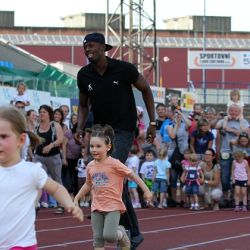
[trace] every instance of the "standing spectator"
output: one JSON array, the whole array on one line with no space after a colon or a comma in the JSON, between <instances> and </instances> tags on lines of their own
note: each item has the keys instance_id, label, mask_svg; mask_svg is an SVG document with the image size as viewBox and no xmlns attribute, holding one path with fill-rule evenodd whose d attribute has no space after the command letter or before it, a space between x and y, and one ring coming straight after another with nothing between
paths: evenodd
<instances>
[{"instance_id":1,"label":"standing spectator","mask_svg":"<svg viewBox=\"0 0 250 250\"><path fill-rule=\"evenodd\" d=\"M162 103L158 103L155 108L157 116L156 121L156 136L157 144L161 146L158 147L162 147L163 146L162 143L162 138L160 132L160 130L164 121L167 119L167 110L166 105Z\"/></svg>"},{"instance_id":2,"label":"standing spectator","mask_svg":"<svg viewBox=\"0 0 250 250\"><path fill-rule=\"evenodd\" d=\"M205 151L204 158L204 159L200 164L200 165L204 174L204 184L200 186L199 190L200 192L200 196L203 197L205 203L205 207L208 208L212 207L214 211L215 210L219 210L219 202L222 196L221 174L221 168L216 159L215 160L216 155L214 149L210 148Z\"/></svg>"},{"instance_id":3,"label":"standing spectator","mask_svg":"<svg viewBox=\"0 0 250 250\"><path fill-rule=\"evenodd\" d=\"M171 169L171 164L167 159L167 152L166 148L161 148L159 151L158 155L158 159L155 160L154 167L153 179L152 194L153 196L157 195L159 191L160 194L158 208L162 209L164 206L163 202L166 201L167 192L169 181L169 176L170 178L169 171L170 167ZM167 205L166 203L165 206Z\"/></svg>"},{"instance_id":4,"label":"standing spectator","mask_svg":"<svg viewBox=\"0 0 250 250\"><path fill-rule=\"evenodd\" d=\"M29 106L30 104L30 100L29 96L25 93L27 89L26 84L23 82L22 82L17 85L17 95L14 95L11 100L10 103L10 104L14 104L18 101L19 101L23 102L25 106Z\"/></svg>"},{"instance_id":5,"label":"standing spectator","mask_svg":"<svg viewBox=\"0 0 250 250\"><path fill-rule=\"evenodd\" d=\"M237 105L240 109L239 115L238 115L237 119L239 119L239 120L243 118L244 107L244 103L240 98L240 94L239 90L231 90L230 93L230 99L227 104L227 113L229 113L229 107L233 104ZM231 119L230 114L228 115L228 119ZM225 125L226 127L226 124Z\"/></svg>"},{"instance_id":6,"label":"standing spectator","mask_svg":"<svg viewBox=\"0 0 250 250\"><path fill-rule=\"evenodd\" d=\"M240 133L237 139L230 142L231 147L233 152L235 151L239 151L239 150L245 153L246 157L246 159L250 165L250 138L248 133L243 131L243 132Z\"/></svg>"},{"instance_id":7,"label":"standing spectator","mask_svg":"<svg viewBox=\"0 0 250 250\"><path fill-rule=\"evenodd\" d=\"M215 127L218 120L217 117L216 110L212 107L206 107L204 111L204 113L203 117L207 120L209 124L210 132L213 134L214 138L213 142L212 147L215 151L216 153L216 145L217 133L217 129Z\"/></svg>"},{"instance_id":8,"label":"standing spectator","mask_svg":"<svg viewBox=\"0 0 250 250\"><path fill-rule=\"evenodd\" d=\"M80 158L81 154L81 150L82 146L81 142L77 141L75 138L77 124L72 128L67 130L64 134L63 145L62 144L63 158L63 167L66 172L65 178L69 177L69 193L71 193L73 198L77 193L78 191L78 181L77 172L76 168L79 157Z\"/></svg>"},{"instance_id":9,"label":"standing spectator","mask_svg":"<svg viewBox=\"0 0 250 250\"><path fill-rule=\"evenodd\" d=\"M150 149L146 151L145 156L145 160L142 164L140 169L140 173L141 177L149 189L150 191L152 188L153 180L154 166L154 162L155 158L154 151Z\"/></svg>"},{"instance_id":10,"label":"standing spectator","mask_svg":"<svg viewBox=\"0 0 250 250\"><path fill-rule=\"evenodd\" d=\"M77 114L73 113L70 118L70 127L69 125L70 128L74 127L75 124L77 124Z\"/></svg>"},{"instance_id":11,"label":"standing spectator","mask_svg":"<svg viewBox=\"0 0 250 250\"><path fill-rule=\"evenodd\" d=\"M240 109L235 103L229 107L229 114L231 119L227 121L227 126L224 128L223 126L225 118L217 122L216 127L220 132L218 135L217 145L216 145L218 157L221 168L221 179L223 191L224 199L222 206L229 206L231 198L231 185L230 183L231 179L232 155L232 149L230 145L230 142L237 139L241 132L247 130L249 126L248 120L243 119L242 122L243 128L241 128L240 122L237 118L240 113Z\"/></svg>"},{"instance_id":12,"label":"standing spectator","mask_svg":"<svg viewBox=\"0 0 250 250\"><path fill-rule=\"evenodd\" d=\"M197 124L197 130L194 131L191 136L190 147L193 152L194 153L198 154L201 160L203 157L203 155L207 149L212 147L214 138L213 134L208 130L210 130L208 121L207 120L203 118L204 119L199 120Z\"/></svg>"},{"instance_id":13,"label":"standing spectator","mask_svg":"<svg viewBox=\"0 0 250 250\"><path fill-rule=\"evenodd\" d=\"M76 170L77 170L78 182L78 191L80 190L85 183L86 181L87 173L86 169L87 165L90 161L90 157L88 157L86 150L84 146L82 146L81 151L81 158L78 159ZM80 207L89 207L90 203L90 194L86 194L83 198L79 200L79 203Z\"/></svg>"},{"instance_id":14,"label":"standing spectator","mask_svg":"<svg viewBox=\"0 0 250 250\"><path fill-rule=\"evenodd\" d=\"M69 111L69 106L65 104L61 105L59 108L63 113L63 122L67 129L68 129L70 124L69 125L69 121L68 117L69 113L70 109Z\"/></svg>"},{"instance_id":15,"label":"standing spectator","mask_svg":"<svg viewBox=\"0 0 250 250\"><path fill-rule=\"evenodd\" d=\"M50 175L52 179L61 184L62 183L61 176L62 163L60 151L60 146L63 141L63 132L61 127L58 123L53 121L53 111L51 107L47 105L41 105L39 108L39 123L35 130L35 131L40 137L44 139L41 144L38 145L35 150L35 161L41 162L46 172ZM64 211L63 207L58 207L58 209L54 212L59 213L63 213Z\"/></svg>"},{"instance_id":16,"label":"standing spectator","mask_svg":"<svg viewBox=\"0 0 250 250\"><path fill-rule=\"evenodd\" d=\"M150 123L147 132L147 138L149 142L153 142L155 135L155 124L154 104L152 92L148 83L133 65L127 62L117 60L105 56L105 52L111 50L112 46L105 44L105 40L103 34L97 33L92 33L85 36L83 44L84 52L90 63L79 71L77 77L79 92L78 123L78 133L82 132L88 118L90 107L93 112L94 120L94 124L108 124L112 126L115 131L115 139L114 143L116 148L112 155L124 163L128 157L128 153L133 141L137 118L136 107L132 87L133 86L139 90L142 94L149 117ZM131 233L131 237L132 249L134 249L143 241L143 237L140 233L137 218L128 195L127 188L124 184L123 199L127 209L127 213L124 213L121 217L121 222Z\"/></svg>"},{"instance_id":17,"label":"standing spectator","mask_svg":"<svg viewBox=\"0 0 250 250\"><path fill-rule=\"evenodd\" d=\"M179 110L175 109L171 109L169 113L169 117L173 116L172 117L173 121L167 128L171 141L169 145L168 154L169 160L171 164L170 175L170 190L169 205L173 207L177 206L177 185L183 172L181 161L183 160L184 156L183 157L185 150L189 148L188 141L188 130L190 123L189 119ZM181 204L185 203L181 200Z\"/></svg>"},{"instance_id":18,"label":"standing spectator","mask_svg":"<svg viewBox=\"0 0 250 250\"><path fill-rule=\"evenodd\" d=\"M120 215L126 210L124 203L122 201L122 193L124 177L127 177L135 181L143 191L147 201L150 202L152 196L146 185L144 184L142 180L122 163L118 160L111 157L110 155L113 149L114 136L114 132L110 125L106 125L103 127L97 125L93 127L90 142L90 151L94 160L89 163L87 167L87 177L85 183L76 196L74 202L78 205L79 200L91 191L92 195L91 214L91 220L94 239L93 245L95 249L104 249L105 241L112 242L116 242L117 240L120 247L125 250L130 250L131 244L124 227L119 224Z\"/></svg>"},{"instance_id":19,"label":"standing spectator","mask_svg":"<svg viewBox=\"0 0 250 250\"><path fill-rule=\"evenodd\" d=\"M129 154L129 156L125 163L126 166L133 171L134 174L138 175L140 160L138 156L137 157L138 152L138 148L136 145L132 145ZM134 208L141 208L141 205L139 201L139 195L137 189L137 183L133 181L128 179L128 189L132 203L132 204Z\"/></svg>"},{"instance_id":20,"label":"standing spectator","mask_svg":"<svg viewBox=\"0 0 250 250\"><path fill-rule=\"evenodd\" d=\"M234 159L232 165L232 181L234 185L234 189L235 193L234 195L235 201L235 207L234 211L237 212L241 210L245 212L247 211L247 187L250 183L250 180L249 175L250 175L248 162L244 158L246 157L245 156L244 152L240 151L235 151L233 154ZM242 201L243 205L244 206L240 207L240 201Z\"/></svg>"},{"instance_id":21,"label":"standing spectator","mask_svg":"<svg viewBox=\"0 0 250 250\"><path fill-rule=\"evenodd\" d=\"M27 126L25 118L15 107L0 107L0 129L1 133L0 140L1 147L0 170L0 188L1 192L0 199L1 204L0 209L0 219L1 223L0 236L0 245L1 249L28 249L33 250L37 249L37 242L35 230L35 218L36 216L34 206L36 200L40 189L44 189L56 198L60 202L64 205L68 212L72 214L77 220L83 221L82 211L74 205L69 195L63 186L50 179L42 168L40 163L34 163L25 161L20 158L20 152L21 148L25 142L26 133L28 133L32 144L36 144L40 139L31 132L27 132Z\"/></svg>"},{"instance_id":22,"label":"standing spectator","mask_svg":"<svg viewBox=\"0 0 250 250\"><path fill-rule=\"evenodd\" d=\"M31 109L29 109L26 113L27 124L28 128L29 131L34 132L35 130L36 124L37 126L37 112L35 110Z\"/></svg>"},{"instance_id":23,"label":"standing spectator","mask_svg":"<svg viewBox=\"0 0 250 250\"><path fill-rule=\"evenodd\" d=\"M203 185L204 177L203 173L199 164L199 158L196 153L195 155L194 153L190 155L189 159L190 165L185 167L183 173L181 177L181 181L186 184L185 185L185 190L186 194L190 196L191 207L189 208L192 210L199 210L198 196L199 194L199 187L202 183Z\"/></svg>"},{"instance_id":24,"label":"standing spectator","mask_svg":"<svg viewBox=\"0 0 250 250\"><path fill-rule=\"evenodd\" d=\"M64 123L64 114L62 110L58 108L54 110L53 113L53 119L56 123L57 121L61 126L64 133L68 128Z\"/></svg>"}]
</instances>

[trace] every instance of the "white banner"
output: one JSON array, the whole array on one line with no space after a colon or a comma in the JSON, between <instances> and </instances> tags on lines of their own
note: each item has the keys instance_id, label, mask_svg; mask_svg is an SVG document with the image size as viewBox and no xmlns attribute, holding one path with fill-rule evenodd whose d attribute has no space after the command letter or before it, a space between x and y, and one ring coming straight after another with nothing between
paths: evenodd
<instances>
[{"instance_id":1,"label":"white banner","mask_svg":"<svg viewBox=\"0 0 250 250\"><path fill-rule=\"evenodd\" d=\"M188 68L191 69L250 69L250 51L188 51Z\"/></svg>"}]
</instances>

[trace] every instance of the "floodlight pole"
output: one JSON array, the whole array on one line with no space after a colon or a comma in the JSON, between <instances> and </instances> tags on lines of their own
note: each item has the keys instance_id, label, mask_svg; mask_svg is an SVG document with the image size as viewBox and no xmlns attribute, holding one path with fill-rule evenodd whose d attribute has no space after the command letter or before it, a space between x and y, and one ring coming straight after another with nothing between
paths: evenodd
<instances>
[{"instance_id":1,"label":"floodlight pole","mask_svg":"<svg viewBox=\"0 0 250 250\"><path fill-rule=\"evenodd\" d=\"M204 6L203 23L203 51L207 50L206 49L206 0L204 0ZM202 82L203 90L204 100L204 104L205 106L207 101L206 94L206 71L205 66L203 66L202 71Z\"/></svg>"}]
</instances>

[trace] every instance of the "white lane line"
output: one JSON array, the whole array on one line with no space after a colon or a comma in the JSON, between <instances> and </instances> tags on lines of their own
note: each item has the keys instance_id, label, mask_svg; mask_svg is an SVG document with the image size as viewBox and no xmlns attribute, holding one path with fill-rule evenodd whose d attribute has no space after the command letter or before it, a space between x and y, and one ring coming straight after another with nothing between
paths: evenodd
<instances>
[{"instance_id":1,"label":"white lane line","mask_svg":"<svg viewBox=\"0 0 250 250\"><path fill-rule=\"evenodd\" d=\"M238 221L243 220L250 219L250 216L247 217L241 218L237 218L225 220L221 220L210 222L195 224L183 225L176 227L167 228L163 229L154 230L142 232L144 234L156 233L161 232L174 230L190 228L194 227L198 227L217 224L224 223L226 223L234 221Z\"/></svg>"},{"instance_id":2,"label":"white lane line","mask_svg":"<svg viewBox=\"0 0 250 250\"><path fill-rule=\"evenodd\" d=\"M184 249L188 249L189 247L202 246L200 245L212 244L218 242L230 240L235 239L246 237L249 237L250 235L250 234L245 234L241 235L235 236L223 238L215 240L203 242L193 244L185 245L178 247L172 248L168 248L165 250L173 250Z\"/></svg>"}]
</instances>

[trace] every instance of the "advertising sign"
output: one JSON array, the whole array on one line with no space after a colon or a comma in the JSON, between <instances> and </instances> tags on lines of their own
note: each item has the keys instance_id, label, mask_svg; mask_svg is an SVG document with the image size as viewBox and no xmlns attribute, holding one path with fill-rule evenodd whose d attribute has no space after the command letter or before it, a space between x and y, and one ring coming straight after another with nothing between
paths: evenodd
<instances>
[{"instance_id":1,"label":"advertising sign","mask_svg":"<svg viewBox=\"0 0 250 250\"><path fill-rule=\"evenodd\" d=\"M189 69L250 69L250 52L248 51L188 51L188 65Z\"/></svg>"}]
</instances>

